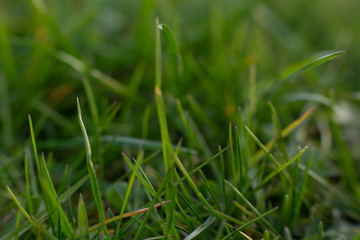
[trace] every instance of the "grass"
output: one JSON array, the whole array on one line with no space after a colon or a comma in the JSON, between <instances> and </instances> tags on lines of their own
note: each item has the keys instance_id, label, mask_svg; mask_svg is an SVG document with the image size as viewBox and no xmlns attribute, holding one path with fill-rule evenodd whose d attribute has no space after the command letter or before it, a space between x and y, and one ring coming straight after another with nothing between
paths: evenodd
<instances>
[{"instance_id":1,"label":"grass","mask_svg":"<svg viewBox=\"0 0 360 240\"><path fill-rule=\"evenodd\" d=\"M70 1L5 1L0 9L0 216L0 239L287 239L358 239L360 218L357 139L358 123L357 83L351 81L358 64L359 50L349 35L358 33L356 24L339 26L334 15L347 19L346 9L356 2L349 0L349 6L335 5L323 10L325 5L296 1L278 6L276 2L186 1L180 3L160 1L90 1L86 3ZM304 20L310 8L313 14Z\"/></svg>"}]
</instances>

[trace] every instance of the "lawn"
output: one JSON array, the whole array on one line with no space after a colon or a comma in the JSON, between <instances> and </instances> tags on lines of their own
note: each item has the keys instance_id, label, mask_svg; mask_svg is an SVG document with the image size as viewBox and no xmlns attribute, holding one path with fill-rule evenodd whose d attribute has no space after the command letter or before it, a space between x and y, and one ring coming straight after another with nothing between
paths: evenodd
<instances>
[{"instance_id":1,"label":"lawn","mask_svg":"<svg viewBox=\"0 0 360 240\"><path fill-rule=\"evenodd\" d=\"M359 77L360 49L358 44L360 24L359 5L357 0L337 1L266 1L202 0L192 1L136 0L132 1L2 0L0 4L0 239L266 239L360 239L360 213L360 153L358 149L360 142L360 90Z\"/></svg>"}]
</instances>

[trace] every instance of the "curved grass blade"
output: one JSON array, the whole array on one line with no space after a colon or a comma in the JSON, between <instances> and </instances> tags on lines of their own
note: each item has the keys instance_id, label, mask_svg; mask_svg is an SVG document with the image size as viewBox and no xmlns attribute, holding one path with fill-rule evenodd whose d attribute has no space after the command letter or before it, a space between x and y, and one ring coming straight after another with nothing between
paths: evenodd
<instances>
[{"instance_id":1,"label":"curved grass blade","mask_svg":"<svg viewBox=\"0 0 360 240\"><path fill-rule=\"evenodd\" d=\"M183 72L183 65L182 56L178 45L175 37L170 27L165 24L161 24L160 23L159 28L163 34L168 45L171 51L171 54L175 56L176 56L177 63L177 67L178 73L180 76Z\"/></svg>"},{"instance_id":2,"label":"curved grass blade","mask_svg":"<svg viewBox=\"0 0 360 240\"><path fill-rule=\"evenodd\" d=\"M283 73L281 77L282 80L270 91L269 95L266 99L268 100L278 92L288 81L304 72L308 71L322 64L327 62L344 53L346 52L344 51L336 51L338 52L334 52L323 55L322 56L313 58L307 59L296 64L291 66L283 71Z\"/></svg>"},{"instance_id":3,"label":"curved grass blade","mask_svg":"<svg viewBox=\"0 0 360 240\"><path fill-rule=\"evenodd\" d=\"M284 138L288 136L290 133L294 131L296 127L297 127L302 123L311 115L314 110L315 109L310 109L299 118L298 119L294 121L282 130L279 134L280 135ZM251 159L249 163L250 166L254 165L259 159L265 155L264 151L263 150L259 150ZM266 149L270 149L278 138L278 136L277 136L265 144Z\"/></svg>"},{"instance_id":4,"label":"curved grass blade","mask_svg":"<svg viewBox=\"0 0 360 240\"><path fill-rule=\"evenodd\" d=\"M80 194L80 197L78 207L78 226L81 240L88 240L89 238L88 221L87 214L84 202L82 196L82 194Z\"/></svg>"},{"instance_id":5,"label":"curved grass blade","mask_svg":"<svg viewBox=\"0 0 360 240\"><path fill-rule=\"evenodd\" d=\"M101 198L100 190L97 179L94 167L91 158L91 148L89 140L84 123L83 123L81 115L81 110L79 100L77 97L78 118L83 135L85 144L86 152L86 156L87 168L89 173L92 192L93 193L99 217L100 222L104 222L105 220L105 215ZM105 234L108 239L110 239L109 233L108 233L106 225L103 228Z\"/></svg>"}]
</instances>

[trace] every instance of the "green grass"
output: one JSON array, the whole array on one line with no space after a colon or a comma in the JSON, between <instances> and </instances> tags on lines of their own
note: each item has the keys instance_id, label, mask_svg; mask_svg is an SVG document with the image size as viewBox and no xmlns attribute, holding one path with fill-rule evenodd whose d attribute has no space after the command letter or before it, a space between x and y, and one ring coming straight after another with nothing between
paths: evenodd
<instances>
[{"instance_id":1,"label":"green grass","mask_svg":"<svg viewBox=\"0 0 360 240\"><path fill-rule=\"evenodd\" d=\"M360 50L352 40L357 38L360 19L357 15L350 19L348 11L355 9L357 1L351 0L346 5L338 3L293 1L288 3L249 1L121 1L32 1L4 0L0 10L0 239L275 239L357 239L360 235L360 195L358 151L359 114L357 73Z\"/></svg>"}]
</instances>

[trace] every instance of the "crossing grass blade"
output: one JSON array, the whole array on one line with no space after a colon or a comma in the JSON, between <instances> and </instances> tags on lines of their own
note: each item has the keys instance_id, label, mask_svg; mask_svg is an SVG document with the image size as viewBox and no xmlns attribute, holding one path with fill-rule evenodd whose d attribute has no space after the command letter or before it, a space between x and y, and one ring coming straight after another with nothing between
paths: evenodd
<instances>
[{"instance_id":1,"label":"crossing grass blade","mask_svg":"<svg viewBox=\"0 0 360 240\"><path fill-rule=\"evenodd\" d=\"M85 126L82 120L81 114L81 110L79 100L77 97L78 118L83 135L85 144L86 152L86 157L87 167L89 174L91 186L91 188L94 198L99 216L99 221L101 222L105 222L105 215L101 198L100 190L95 171L92 161L91 156L92 156L90 143L86 130ZM106 225L104 225L103 228L105 234L108 239L110 239L110 238Z\"/></svg>"},{"instance_id":2,"label":"crossing grass blade","mask_svg":"<svg viewBox=\"0 0 360 240\"><path fill-rule=\"evenodd\" d=\"M299 118L291 123L282 130L279 134L284 138L286 137L292 132L312 114L313 110L314 109L311 109L306 112ZM258 152L253 155L249 163L250 166L253 166L259 159L265 155L264 151L260 150ZM276 136L275 138L266 143L265 146L267 149L271 149L274 143L276 142L277 138Z\"/></svg>"},{"instance_id":3,"label":"crossing grass blade","mask_svg":"<svg viewBox=\"0 0 360 240\"><path fill-rule=\"evenodd\" d=\"M72 236L74 233L69 221L66 215L59 202L56 191L51 180L45 161L44 155L42 153L40 164L40 172L39 176L43 199L44 199L49 213L52 220L55 226L61 225L64 234L68 237ZM53 211L57 211L57 214L54 214ZM57 230L60 231L60 229Z\"/></svg>"},{"instance_id":4,"label":"crossing grass blade","mask_svg":"<svg viewBox=\"0 0 360 240\"><path fill-rule=\"evenodd\" d=\"M208 229L216 220L217 219L213 216L209 216L206 221L197 228L187 236L184 240L189 240L196 239L200 234Z\"/></svg>"},{"instance_id":5,"label":"crossing grass blade","mask_svg":"<svg viewBox=\"0 0 360 240\"><path fill-rule=\"evenodd\" d=\"M246 227L257 221L261 220L262 219L268 215L272 214L274 212L279 208L277 207L276 207L272 209L256 218L255 218L252 220L248 222L241 226L231 233L227 235L223 238L221 239L224 240L228 239L235 235L240 231Z\"/></svg>"},{"instance_id":6,"label":"crossing grass blade","mask_svg":"<svg viewBox=\"0 0 360 240\"><path fill-rule=\"evenodd\" d=\"M269 175L265 177L262 181L254 190L254 191L259 189L262 187L269 181L283 170L286 168L301 157L304 152L308 149L308 146L305 146L302 150L291 159L287 162L280 166L269 174Z\"/></svg>"},{"instance_id":7,"label":"crossing grass blade","mask_svg":"<svg viewBox=\"0 0 360 240\"><path fill-rule=\"evenodd\" d=\"M258 218L259 216L260 218L261 214L249 201L239 190L235 188L236 187L229 182L230 181L225 180L226 183L236 194L251 210ZM262 221L265 225L273 234L277 235L278 233L274 227L265 219L262 219Z\"/></svg>"},{"instance_id":8,"label":"crossing grass blade","mask_svg":"<svg viewBox=\"0 0 360 240\"><path fill-rule=\"evenodd\" d=\"M57 238L46 229L48 228L41 227L40 223L25 210L19 201L11 190L7 185L6 188L11 197L19 209L22 213L27 219L35 228L36 230L40 230L41 232L47 239L56 240Z\"/></svg>"},{"instance_id":9,"label":"crossing grass blade","mask_svg":"<svg viewBox=\"0 0 360 240\"><path fill-rule=\"evenodd\" d=\"M143 159L143 153L142 151L139 155L135 165L133 169L132 168L132 173L128 182L127 190L126 190L122 206L121 211L119 216L119 220L117 226L116 234L115 235L117 240L120 236L119 237L119 232L123 216L123 215L125 212L126 207L128 203L128 202L135 178L137 174L138 169ZM123 155L125 155L124 152Z\"/></svg>"},{"instance_id":10,"label":"crossing grass blade","mask_svg":"<svg viewBox=\"0 0 360 240\"><path fill-rule=\"evenodd\" d=\"M80 236L80 240L87 240L89 239L88 220L87 214L84 202L81 193L80 196L78 207L78 227Z\"/></svg>"}]
</instances>

